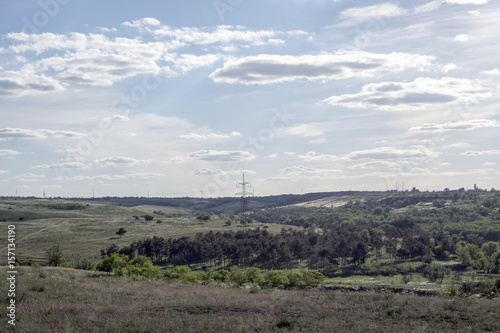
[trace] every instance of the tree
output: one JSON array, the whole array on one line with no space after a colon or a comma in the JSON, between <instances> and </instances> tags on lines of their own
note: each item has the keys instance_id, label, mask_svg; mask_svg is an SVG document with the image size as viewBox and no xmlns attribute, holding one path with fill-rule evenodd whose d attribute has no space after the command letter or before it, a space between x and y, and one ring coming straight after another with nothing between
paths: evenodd
<instances>
[{"instance_id":1,"label":"tree","mask_svg":"<svg viewBox=\"0 0 500 333\"><path fill-rule=\"evenodd\" d=\"M157 278L159 278L161 274L161 270L159 266L154 266L150 259L144 256L138 256L132 260L123 268L123 272L129 276L134 277Z\"/></svg>"},{"instance_id":2,"label":"tree","mask_svg":"<svg viewBox=\"0 0 500 333\"><path fill-rule=\"evenodd\" d=\"M121 237L128 231L123 228L121 228L115 233Z\"/></svg>"},{"instance_id":3,"label":"tree","mask_svg":"<svg viewBox=\"0 0 500 333\"><path fill-rule=\"evenodd\" d=\"M145 221L152 221L154 218L154 216L147 214L149 215L141 216L143 217Z\"/></svg>"},{"instance_id":4,"label":"tree","mask_svg":"<svg viewBox=\"0 0 500 333\"><path fill-rule=\"evenodd\" d=\"M427 265L424 275L428 277L428 279L432 282L437 282L442 283L443 280L445 276L449 274L449 270L443 266L439 264L435 263L432 263Z\"/></svg>"},{"instance_id":5,"label":"tree","mask_svg":"<svg viewBox=\"0 0 500 333\"><path fill-rule=\"evenodd\" d=\"M121 255L115 252L109 255L104 255L104 256L101 261L97 268L100 271L104 271L108 273L108 276L112 272L113 272L119 275L122 275L122 271L125 266L126 266L128 259L127 255L121 254Z\"/></svg>"},{"instance_id":6,"label":"tree","mask_svg":"<svg viewBox=\"0 0 500 333\"><path fill-rule=\"evenodd\" d=\"M65 258L63 257L61 249L59 244L55 245L54 245L46 250L47 264L50 266L60 266L65 263Z\"/></svg>"},{"instance_id":7,"label":"tree","mask_svg":"<svg viewBox=\"0 0 500 333\"><path fill-rule=\"evenodd\" d=\"M368 252L365 244L359 242L353 253L353 261L356 263L361 264L365 263Z\"/></svg>"},{"instance_id":8,"label":"tree","mask_svg":"<svg viewBox=\"0 0 500 333\"><path fill-rule=\"evenodd\" d=\"M490 241L491 242L484 243L481 248L482 252L484 253L487 258L491 257L494 253L498 251L499 249L498 243Z\"/></svg>"}]
</instances>

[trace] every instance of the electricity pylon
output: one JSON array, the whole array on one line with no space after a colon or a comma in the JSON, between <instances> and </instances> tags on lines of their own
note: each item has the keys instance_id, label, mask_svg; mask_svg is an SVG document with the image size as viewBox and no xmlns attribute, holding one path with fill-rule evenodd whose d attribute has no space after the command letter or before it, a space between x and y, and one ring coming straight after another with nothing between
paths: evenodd
<instances>
[{"instance_id":1,"label":"electricity pylon","mask_svg":"<svg viewBox=\"0 0 500 333\"><path fill-rule=\"evenodd\" d=\"M251 187L251 183L245 181L245 176L243 172L243 180L237 184L237 187L242 189L243 190L235 194L240 196L240 222L244 225L248 222L248 218L246 213L248 210L248 201L247 196L251 194L251 193L246 190L247 187Z\"/></svg>"}]
</instances>

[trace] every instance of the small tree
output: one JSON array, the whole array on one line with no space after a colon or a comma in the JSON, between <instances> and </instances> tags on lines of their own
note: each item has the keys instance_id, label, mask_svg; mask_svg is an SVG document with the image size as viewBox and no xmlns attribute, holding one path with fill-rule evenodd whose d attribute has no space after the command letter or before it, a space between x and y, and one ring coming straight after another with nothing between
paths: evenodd
<instances>
[{"instance_id":1,"label":"small tree","mask_svg":"<svg viewBox=\"0 0 500 333\"><path fill-rule=\"evenodd\" d=\"M442 283L443 279L449 274L449 270L441 265L436 263L430 263L432 264L428 264L425 270L425 276L432 282L437 282Z\"/></svg>"},{"instance_id":2,"label":"small tree","mask_svg":"<svg viewBox=\"0 0 500 333\"><path fill-rule=\"evenodd\" d=\"M59 244L55 245L54 245L46 250L47 264L50 266L60 266L65 263L65 258L63 257L61 249Z\"/></svg>"},{"instance_id":3,"label":"small tree","mask_svg":"<svg viewBox=\"0 0 500 333\"><path fill-rule=\"evenodd\" d=\"M115 274L122 275L123 273L123 269L126 265L129 258L125 255L116 253L113 253L109 256L105 255L102 259L101 263L98 265L97 269L100 271L104 271L108 273L108 276L112 272L117 273Z\"/></svg>"},{"instance_id":4,"label":"small tree","mask_svg":"<svg viewBox=\"0 0 500 333\"><path fill-rule=\"evenodd\" d=\"M142 216L145 220L146 221L152 221L154 218L154 216L147 214L149 215Z\"/></svg>"},{"instance_id":5,"label":"small tree","mask_svg":"<svg viewBox=\"0 0 500 333\"><path fill-rule=\"evenodd\" d=\"M121 237L128 231L123 228L121 228L115 233Z\"/></svg>"}]
</instances>

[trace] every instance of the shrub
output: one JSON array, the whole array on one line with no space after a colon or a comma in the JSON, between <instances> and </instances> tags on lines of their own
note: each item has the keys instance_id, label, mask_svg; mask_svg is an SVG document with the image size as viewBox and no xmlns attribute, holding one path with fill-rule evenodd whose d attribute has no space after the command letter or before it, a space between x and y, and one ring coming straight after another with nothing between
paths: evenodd
<instances>
[{"instance_id":1,"label":"shrub","mask_svg":"<svg viewBox=\"0 0 500 333\"><path fill-rule=\"evenodd\" d=\"M428 265L427 264L424 274L431 282L437 282L442 283L443 280L445 276L449 274L449 269L448 269L441 265L436 263L432 263Z\"/></svg>"},{"instance_id":2,"label":"shrub","mask_svg":"<svg viewBox=\"0 0 500 333\"><path fill-rule=\"evenodd\" d=\"M274 271L270 271L264 276L263 283L262 281L263 286L273 288L284 288L287 284L288 286L289 282L288 277L282 272L276 271L272 270Z\"/></svg>"},{"instance_id":3,"label":"shrub","mask_svg":"<svg viewBox=\"0 0 500 333\"><path fill-rule=\"evenodd\" d=\"M50 266L60 266L64 264L65 262L65 258L63 257L61 249L59 244L55 245L54 245L46 250L47 264Z\"/></svg>"},{"instance_id":4,"label":"shrub","mask_svg":"<svg viewBox=\"0 0 500 333\"><path fill-rule=\"evenodd\" d=\"M113 272L119 275L123 275L123 268L127 265L128 257L125 255L121 255L115 252L110 255L111 256L105 255L103 257L100 264L98 264L97 269L100 271L104 271L108 273L108 275Z\"/></svg>"}]
</instances>

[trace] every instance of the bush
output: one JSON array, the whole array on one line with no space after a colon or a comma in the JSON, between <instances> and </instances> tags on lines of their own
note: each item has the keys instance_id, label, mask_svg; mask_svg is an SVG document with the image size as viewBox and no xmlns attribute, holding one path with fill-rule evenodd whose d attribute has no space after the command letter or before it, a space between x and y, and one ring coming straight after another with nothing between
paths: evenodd
<instances>
[{"instance_id":1,"label":"bush","mask_svg":"<svg viewBox=\"0 0 500 333\"><path fill-rule=\"evenodd\" d=\"M427 264L424 274L431 282L437 282L442 283L443 280L445 276L449 274L449 269L448 269L441 265L436 263L432 263L428 265Z\"/></svg>"},{"instance_id":2,"label":"bush","mask_svg":"<svg viewBox=\"0 0 500 333\"><path fill-rule=\"evenodd\" d=\"M248 282L248 280L247 276L244 271L236 267L232 267L231 271L228 276L228 281L236 284L239 286L241 286L246 283Z\"/></svg>"},{"instance_id":3,"label":"bush","mask_svg":"<svg viewBox=\"0 0 500 333\"><path fill-rule=\"evenodd\" d=\"M50 266L60 266L64 264L65 262L65 258L63 257L61 249L59 244L55 245L54 245L46 250L47 264Z\"/></svg>"},{"instance_id":4,"label":"bush","mask_svg":"<svg viewBox=\"0 0 500 333\"><path fill-rule=\"evenodd\" d=\"M276 271L272 270L274 271L269 271L264 277L263 282L263 286L273 288L284 288L287 284L288 286L289 282L288 277L282 272Z\"/></svg>"},{"instance_id":5,"label":"bush","mask_svg":"<svg viewBox=\"0 0 500 333\"><path fill-rule=\"evenodd\" d=\"M115 252L110 255L111 256L106 255L102 258L101 263L96 266L99 271L104 271L108 273L108 275L113 272L119 275L123 275L123 268L127 265L128 257L125 255L121 255Z\"/></svg>"},{"instance_id":6,"label":"bush","mask_svg":"<svg viewBox=\"0 0 500 333\"><path fill-rule=\"evenodd\" d=\"M84 258L82 259L78 259L78 260L75 265L76 270L77 269L86 270L93 270L97 267L96 266L91 260Z\"/></svg>"}]
</instances>

